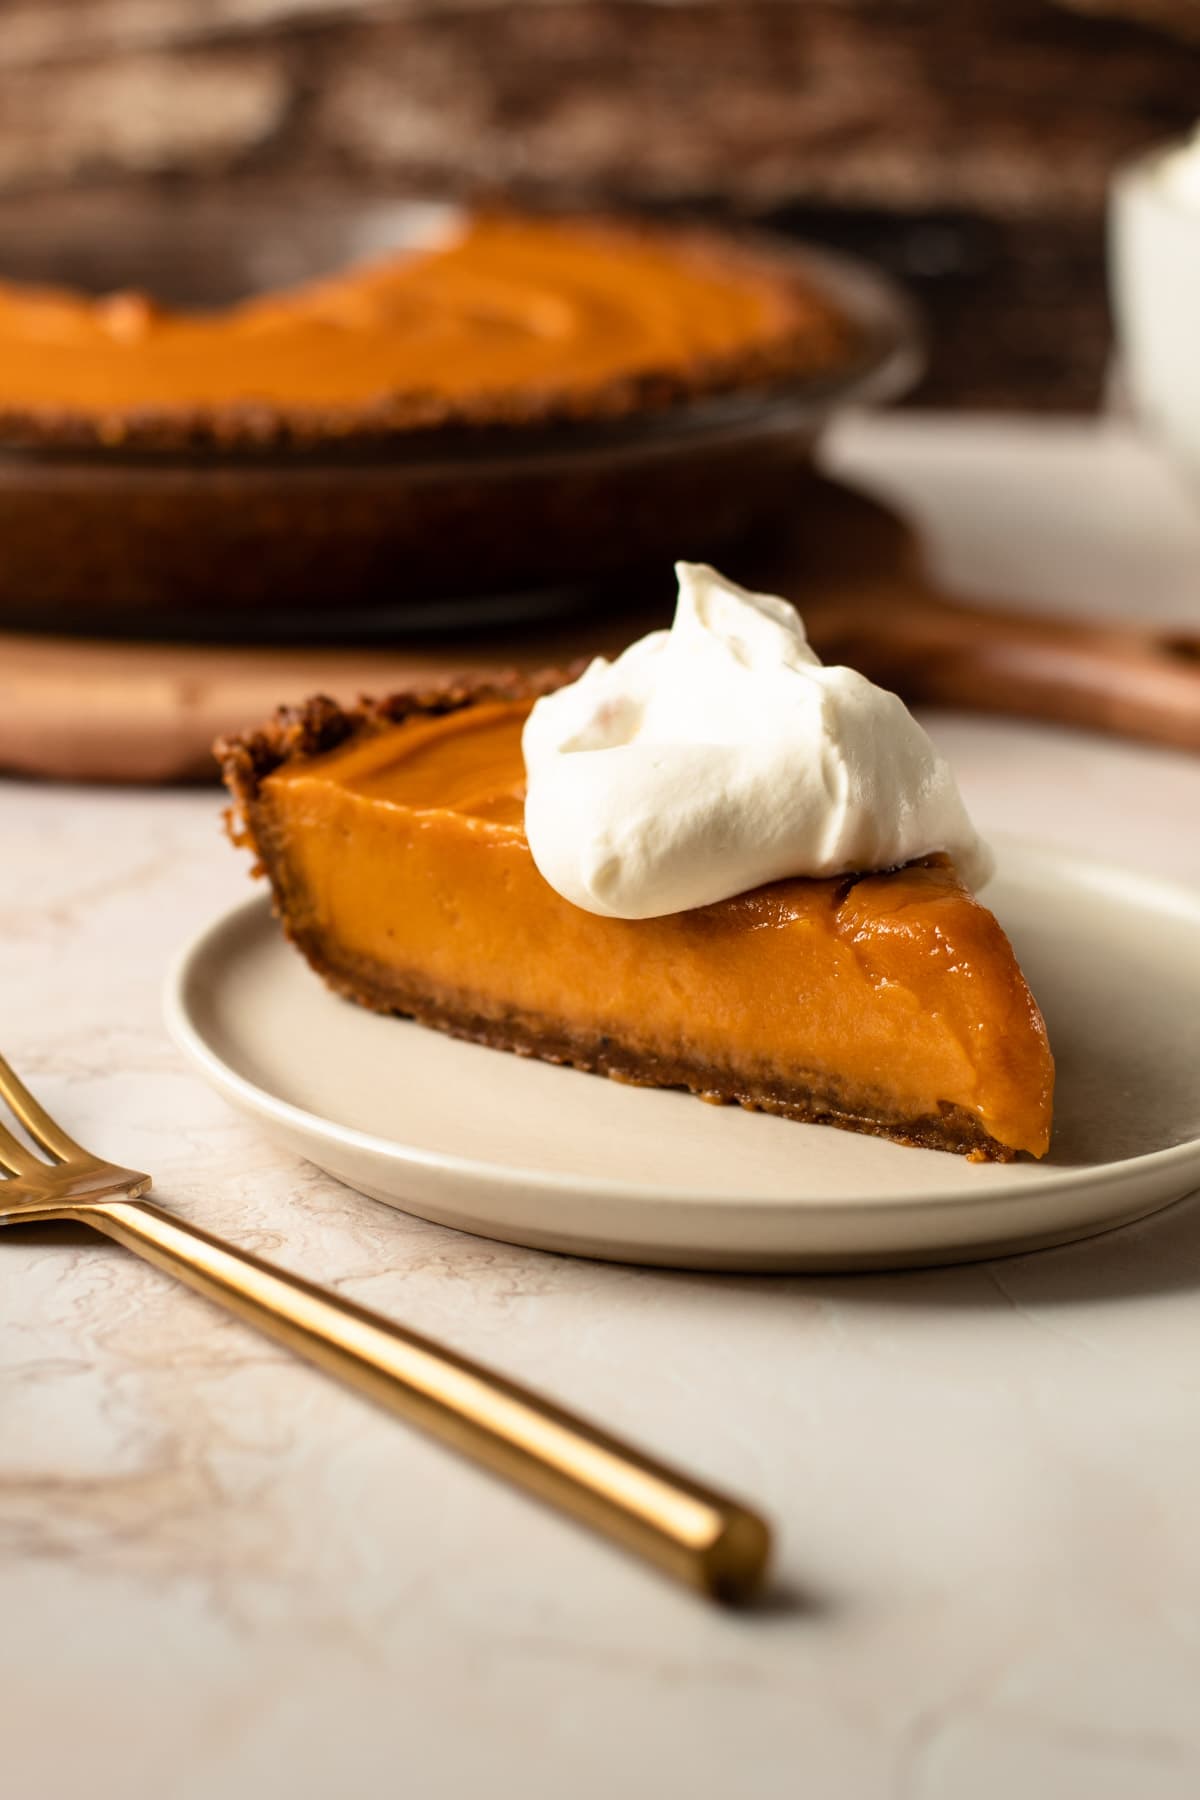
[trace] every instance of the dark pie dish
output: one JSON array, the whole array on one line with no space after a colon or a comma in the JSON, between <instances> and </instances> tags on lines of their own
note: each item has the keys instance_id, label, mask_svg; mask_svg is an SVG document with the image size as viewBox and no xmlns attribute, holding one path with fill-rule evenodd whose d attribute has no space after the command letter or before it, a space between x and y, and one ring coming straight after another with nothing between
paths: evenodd
<instances>
[{"instance_id":1,"label":"dark pie dish","mask_svg":"<svg viewBox=\"0 0 1200 1800\"><path fill-rule=\"evenodd\" d=\"M410 383L337 406L220 397L212 406L73 408L61 401L34 409L0 384L0 623L13 627L255 637L330 632L355 614L405 625L508 616L554 604L621 571L680 556L710 557L787 508L821 429L841 407L893 394L914 377L920 355L907 305L880 277L843 259L754 237L603 224L627 245L648 244L754 276L783 297L780 330L734 355L727 343L676 366L649 363L565 390L543 380L472 395L428 393ZM376 201L284 211L269 203L180 208L169 200L131 215L94 197L31 212L0 207L0 281L54 283L86 292L144 288L179 306L214 307L240 293L283 291L307 277L371 260L446 229L447 209ZM806 299L812 319L788 336L787 294ZM118 327L138 329L137 300L118 296Z\"/></svg>"}]
</instances>

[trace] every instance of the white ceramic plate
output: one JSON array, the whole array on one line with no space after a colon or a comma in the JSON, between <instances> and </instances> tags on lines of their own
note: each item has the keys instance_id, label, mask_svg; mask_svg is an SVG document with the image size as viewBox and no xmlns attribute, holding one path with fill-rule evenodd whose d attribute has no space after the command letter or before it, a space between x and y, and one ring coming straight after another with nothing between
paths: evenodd
<instances>
[{"instance_id":1,"label":"white ceramic plate","mask_svg":"<svg viewBox=\"0 0 1200 1800\"><path fill-rule=\"evenodd\" d=\"M638 1262L733 1269L850 1268L956 1261L1043 1246L1098 1232L1148 1213L1200 1187L1200 894L1052 853L1011 844L1000 846L1000 872L986 897L1007 929L1045 1014L1058 1063L1056 1125L1050 1156L1041 1164L975 1165L955 1156L697 1102L685 1094L639 1089L455 1041L406 1021L377 1017L333 996L283 940L263 898L252 899L219 919L185 950L168 980L166 1022L176 1042L215 1086L284 1145L366 1194L443 1224L534 1247Z\"/></svg>"}]
</instances>

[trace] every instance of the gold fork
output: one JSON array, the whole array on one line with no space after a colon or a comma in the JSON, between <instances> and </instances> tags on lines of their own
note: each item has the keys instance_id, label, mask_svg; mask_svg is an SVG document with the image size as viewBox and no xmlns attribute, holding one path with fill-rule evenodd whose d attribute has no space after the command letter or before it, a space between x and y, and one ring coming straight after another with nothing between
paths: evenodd
<instances>
[{"instance_id":1,"label":"gold fork","mask_svg":"<svg viewBox=\"0 0 1200 1800\"><path fill-rule=\"evenodd\" d=\"M152 1177L102 1161L79 1146L46 1112L0 1056L0 1093L43 1156L0 1122L0 1224L58 1220L82 1222L121 1244L374 1400L712 1598L736 1602L749 1598L762 1580L771 1543L767 1525L756 1513L614 1438L551 1402L454 1352L215 1237L145 1199Z\"/></svg>"}]
</instances>

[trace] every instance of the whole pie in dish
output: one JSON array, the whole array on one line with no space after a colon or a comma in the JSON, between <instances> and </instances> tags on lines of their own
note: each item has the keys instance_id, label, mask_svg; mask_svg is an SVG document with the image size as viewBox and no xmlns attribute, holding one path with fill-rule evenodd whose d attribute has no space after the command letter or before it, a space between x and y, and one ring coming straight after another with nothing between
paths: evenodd
<instances>
[{"instance_id":1,"label":"whole pie in dish","mask_svg":"<svg viewBox=\"0 0 1200 1800\"><path fill-rule=\"evenodd\" d=\"M347 711L321 698L217 749L233 799L232 835L254 851L286 933L333 989L367 1008L407 1016L469 1040L641 1084L689 1089L700 1097L993 1160L1045 1153L1050 1136L1053 1064L1042 1019L1001 927L940 853L892 870L834 879L787 879L690 911L637 920L596 916L565 901L538 873L525 836L521 730L535 697L564 679L553 675L530 681L400 696Z\"/></svg>"},{"instance_id":2,"label":"whole pie in dish","mask_svg":"<svg viewBox=\"0 0 1200 1800\"><path fill-rule=\"evenodd\" d=\"M51 444L102 444L151 449L333 443L450 428L507 427L611 418L811 374L845 362L855 334L833 301L787 260L722 234L583 219L480 215L462 219L434 241L312 282L204 312L171 311L143 293L121 292L98 298L66 289L0 282L0 432Z\"/></svg>"}]
</instances>

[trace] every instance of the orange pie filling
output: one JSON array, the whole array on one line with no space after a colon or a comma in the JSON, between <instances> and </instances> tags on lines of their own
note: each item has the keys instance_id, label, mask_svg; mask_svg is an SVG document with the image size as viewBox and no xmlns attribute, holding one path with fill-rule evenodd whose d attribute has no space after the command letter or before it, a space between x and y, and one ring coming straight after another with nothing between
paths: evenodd
<instances>
[{"instance_id":1,"label":"orange pie filling","mask_svg":"<svg viewBox=\"0 0 1200 1800\"><path fill-rule=\"evenodd\" d=\"M821 367L844 352L848 327L825 299L786 271L697 234L645 231L598 222L483 216L467 220L447 241L213 311L174 312L135 292L95 299L75 291L0 282L0 386L5 408L111 415L256 404L296 411L356 411L405 396L408 423L436 422L441 413L502 417L516 406L537 413L551 394L559 406L594 396L618 383L727 369L755 377L755 357L782 355L789 369Z\"/></svg>"},{"instance_id":2,"label":"orange pie filling","mask_svg":"<svg viewBox=\"0 0 1200 1800\"><path fill-rule=\"evenodd\" d=\"M1046 1152L1054 1072L1043 1022L1001 928L941 855L893 871L835 880L788 879L695 911L636 921L599 917L572 906L548 886L533 863L523 829L524 770L519 739L529 701L494 700L357 734L339 748L284 762L240 796L250 837L270 875L286 929L325 977L360 1003L413 1016L464 1036L636 1081L685 1087L709 1097L989 1157Z\"/></svg>"}]
</instances>

